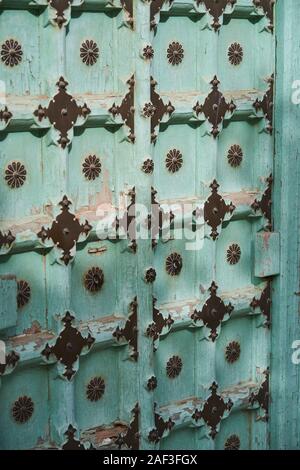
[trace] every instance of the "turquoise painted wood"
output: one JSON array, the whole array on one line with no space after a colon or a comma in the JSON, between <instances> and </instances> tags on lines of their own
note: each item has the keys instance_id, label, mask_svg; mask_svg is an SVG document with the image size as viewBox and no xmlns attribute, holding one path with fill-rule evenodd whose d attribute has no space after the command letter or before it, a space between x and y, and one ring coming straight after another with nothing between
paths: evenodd
<instances>
[{"instance_id":1,"label":"turquoise painted wood","mask_svg":"<svg viewBox=\"0 0 300 470\"><path fill-rule=\"evenodd\" d=\"M276 2L276 31L270 32L271 12L254 6L253 0L240 0L213 19L204 3L190 0L166 2L74 0L71 6L60 0L49 5L47 0L3 0L0 4L1 87L0 122L0 268L1 282L0 339L6 342L6 365L0 366L1 386L0 449L76 448L204 449L263 449L299 446L286 438L283 397L296 392L297 372L286 364L279 346L293 339L284 335L284 325L295 325L285 316L291 293L287 290L290 276L296 293L296 274L285 270L295 268L296 232L292 241L294 248L289 253L285 206L292 196L283 181L287 171L296 186L296 155L287 170L278 160L274 168L274 133L270 133L271 112L267 117L255 100L269 104L270 77L276 72L275 42L284 42L289 15L293 16L294 0ZM170 234L162 232L154 244L147 222L153 200L152 187L156 191L155 202L175 216ZM140 231L127 239L107 239L104 229L113 234L133 200L136 204L135 220ZM280 99L284 81L282 53L278 48L279 90L276 100L276 151L280 156L285 146ZM221 115L213 137L211 121L199 109L211 91L213 77L217 76L219 93L208 113ZM210 206L216 219L222 208L220 201L209 204L214 179L218 184L218 193L228 208L213 228L206 216ZM209 299L215 300L213 282L217 285L218 307L209 309L207 322L197 318ZM294 376L291 392L280 393L283 374ZM273 206L274 226L267 220L271 187L276 190ZM172 172L174 161L167 160L174 150L183 158ZM12 162L20 162L27 171L18 176L16 169L10 172ZM181 256L180 266L167 264L173 254ZM145 273L154 267L157 279L149 283ZM268 408L267 382L270 374L272 406ZM222 98L235 105L222 114ZM237 43L240 53L229 55L229 48ZM158 310L165 321L164 328L158 328ZM184 231L179 207L185 203ZM17 41L23 54L10 50L17 46L8 40ZM198 249L189 249L197 234ZM17 281L17 298L12 284L14 275ZM270 306L271 292L277 300ZM67 102L66 92L76 101ZM222 311L230 303L234 309ZM179 56L172 52L181 47ZM210 404L212 395L216 411Z\"/></svg>"},{"instance_id":2,"label":"turquoise painted wood","mask_svg":"<svg viewBox=\"0 0 300 470\"><path fill-rule=\"evenodd\" d=\"M299 449L300 438L299 427L299 365L293 363L292 358L293 351L292 345L300 337L299 312L299 207L299 153L297 133L297 123L299 119L299 105L293 103L293 85L300 75L299 52L299 37L295 37L292 32L300 20L299 4L294 0L278 3L277 12L277 30L278 42L284 45L277 50L277 94L275 115L276 135L276 161L275 198L274 202L275 212L276 229L281 231L281 253L280 276L276 278L274 285L273 315L274 321L274 332L272 340L272 378L271 385L273 392L271 408L271 447L279 449Z\"/></svg>"}]
</instances>

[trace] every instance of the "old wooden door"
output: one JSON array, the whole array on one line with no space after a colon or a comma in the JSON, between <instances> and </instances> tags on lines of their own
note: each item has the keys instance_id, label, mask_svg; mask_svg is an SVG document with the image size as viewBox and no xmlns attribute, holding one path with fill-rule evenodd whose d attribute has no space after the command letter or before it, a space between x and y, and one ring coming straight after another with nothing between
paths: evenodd
<instances>
[{"instance_id":1,"label":"old wooden door","mask_svg":"<svg viewBox=\"0 0 300 470\"><path fill-rule=\"evenodd\" d=\"M268 449L269 372L272 277L278 274L278 236L272 229L273 126L273 76L275 68L274 0L236 0L111 0L3 0L0 5L0 48L1 108L0 115L1 294L0 331L6 347L6 363L0 365L1 385L0 448L5 449L60 448L221 449Z\"/></svg>"}]
</instances>

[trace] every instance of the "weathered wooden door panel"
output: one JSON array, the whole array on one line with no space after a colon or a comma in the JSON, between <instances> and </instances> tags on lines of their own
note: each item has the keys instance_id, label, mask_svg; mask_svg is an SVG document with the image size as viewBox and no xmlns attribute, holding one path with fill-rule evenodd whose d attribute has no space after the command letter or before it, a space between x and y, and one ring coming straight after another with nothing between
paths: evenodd
<instances>
[{"instance_id":1,"label":"weathered wooden door panel","mask_svg":"<svg viewBox=\"0 0 300 470\"><path fill-rule=\"evenodd\" d=\"M158 190L159 200L170 203L185 199L199 206L209 197L211 183L215 178L219 185L218 190L227 203L233 202L235 209L229 223L223 226L216 242L210 236L211 227L205 227L205 237L200 251L186 251L186 240L168 242L157 246L155 253L157 280L154 285L154 294L159 309L175 319L171 332L162 338L155 354L155 373L159 382L153 397L167 417L176 416L171 433L161 444L162 448L220 448L235 446L246 448L267 448L268 424L263 420L257 421L257 411L248 409L255 384L262 383L269 363L269 330L263 326L264 320L251 306L254 297L259 298L266 285L264 280L254 277L254 242L256 234L265 226L266 220L255 216L250 204L268 187L266 180L273 171L273 140L265 130L268 123L256 117L253 106L258 92L269 89L264 79L271 76L274 70L274 38L255 16L250 22L251 2L242 2L216 34L207 27L207 17L199 17L186 3L174 2L170 9L161 14L154 40L153 76L158 83L159 94L166 104L170 99L175 110L167 126L162 124L154 151L154 187ZM202 103L212 88L211 79L218 76L218 86L228 103L235 102L236 110L230 121L225 121L223 130L215 141L211 135L212 123L203 123L196 120L192 110L197 101ZM218 293L226 303L230 302L234 308L230 318L217 331L194 328L198 321L191 323L190 318L200 301L201 308L210 295L208 290L213 280L218 285ZM216 435L223 410L214 422L212 405L208 412L208 427L186 431L175 428L203 423L203 404L199 404L199 410L189 419L189 410L195 409L195 400L205 401L213 391L208 389L214 382L234 404L229 416L221 422L220 434ZM163 273L165 260L172 253L178 253L182 258L182 270L174 276ZM175 378L169 378L165 368L174 355L180 362ZM205 436L207 432L216 439L207 440ZM175 155L174 165L167 163ZM221 404L217 400L216 415Z\"/></svg>"},{"instance_id":2,"label":"weathered wooden door panel","mask_svg":"<svg viewBox=\"0 0 300 470\"><path fill-rule=\"evenodd\" d=\"M268 371L270 355L270 312L271 280L279 269L265 257L277 258L278 237L272 233L271 196L273 165L272 100L276 32L272 32L273 15L266 1L259 9L252 0L229 2L201 1L114 1L99 0L49 1L5 0L0 4L0 77L5 87L5 101L0 108L1 221L0 272L4 282L8 274L16 276L18 287L18 312L11 307L13 321L0 324L1 337L7 345L7 365L0 365L1 382L0 399L3 406L0 422L0 447L4 449L57 448L100 448L221 449L225 448L268 449ZM163 211L161 224L152 233L158 203ZM126 215L131 229L138 228L149 236L145 240L126 226ZM163 230L169 219L173 222L169 234ZM128 239L120 237L122 232L129 232ZM220 4L227 4L224 16Z\"/></svg>"}]
</instances>

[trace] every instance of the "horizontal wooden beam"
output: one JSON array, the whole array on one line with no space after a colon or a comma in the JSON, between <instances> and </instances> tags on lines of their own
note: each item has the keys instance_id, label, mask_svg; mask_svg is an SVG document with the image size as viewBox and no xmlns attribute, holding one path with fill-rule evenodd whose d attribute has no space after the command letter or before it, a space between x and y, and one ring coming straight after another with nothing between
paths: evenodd
<instances>
[{"instance_id":1,"label":"horizontal wooden beam","mask_svg":"<svg viewBox=\"0 0 300 470\"><path fill-rule=\"evenodd\" d=\"M8 339L6 343L8 353L11 349L21 356L17 367L34 363L41 363L41 352L49 342L55 341L56 335L54 332L46 331L42 331L37 333L19 335ZM93 349L107 349L113 347L127 347L127 342L117 342L113 335L114 332L118 326L122 328L126 322L126 318L120 314L115 314L107 317L103 317L97 320L93 320L83 323L79 323L78 329L85 337L89 332L95 340ZM175 303L169 303L156 306L162 314L166 318L170 315L174 322L170 331L163 332L161 336L191 327L196 329L202 328L202 324L194 325L190 316L196 307L204 303L204 300L196 298ZM259 308L254 312L250 305L254 297L259 298L266 284L262 284L256 287L251 286L241 289L237 289L233 291L220 293L220 297L226 304L230 302L233 306L232 319L247 316L256 316L260 315Z\"/></svg>"},{"instance_id":2,"label":"horizontal wooden beam","mask_svg":"<svg viewBox=\"0 0 300 470\"><path fill-rule=\"evenodd\" d=\"M205 424L201 419L197 424L192 416L196 408L201 409L206 401L195 397L190 397L182 400L158 407L155 411L163 420L168 421L170 418L174 424L172 430L165 432L160 438L165 439L174 430L188 428L201 428L200 432L206 433L206 428ZM104 424L88 429L82 431L80 435L80 442L88 449L91 445L98 450L112 450L118 448L116 441L120 434L125 434L131 424L121 421L117 421L113 423ZM220 396L226 401L231 400L233 404L232 408L228 416L232 413L238 411L255 409L259 406L250 405L250 399L252 394L258 392L260 385L255 382L244 382L228 388L220 392ZM146 440L148 437L149 429L139 429L140 433ZM53 444L44 443L36 449L52 448ZM226 413L222 420L227 418Z\"/></svg>"},{"instance_id":3,"label":"horizontal wooden beam","mask_svg":"<svg viewBox=\"0 0 300 470\"><path fill-rule=\"evenodd\" d=\"M38 109L39 105L47 107L50 101L57 91L54 86L52 95L47 96L43 95L20 96L6 95L5 102L12 117L6 127L4 121L0 122L2 132L7 132L40 130L41 132L48 129L52 126L49 121L45 119L38 124L34 117L34 111ZM96 94L77 94L68 89L68 91L79 105L86 103L91 112L84 124L78 124L81 128L90 127L109 127L119 126L123 124L122 119L117 115L115 119L108 110L112 107L113 103L121 104L123 98L122 94L112 91L108 93ZM171 116L165 115L162 119L161 123L165 125L198 123L200 124L206 121L203 115L196 116L193 109L197 101L204 102L207 94L197 92L179 93L165 93L163 92L159 94L165 103L170 101L175 108L175 110ZM228 102L233 100L237 108L231 117L224 120L240 121L255 120L264 119L263 111L255 112L253 105L256 99L262 99L265 91L253 90L242 90L234 93L224 92L224 96ZM136 113L143 110L136 109Z\"/></svg>"},{"instance_id":4,"label":"horizontal wooden beam","mask_svg":"<svg viewBox=\"0 0 300 470\"><path fill-rule=\"evenodd\" d=\"M193 397L182 400L178 402L174 402L165 406L162 406L157 409L158 414L167 421L170 417L175 424L171 431L177 429L192 427L197 428L205 426L205 423L201 420L196 423L192 416L196 408L200 408L204 405L205 400L194 397ZM255 382L247 382L238 384L217 393L226 401L230 399L233 404L230 414L237 411L251 409L255 409L255 407L249 404L251 395L259 390L260 385ZM167 433L162 436L162 438L167 437ZM224 415L224 419L226 419L226 415Z\"/></svg>"}]
</instances>

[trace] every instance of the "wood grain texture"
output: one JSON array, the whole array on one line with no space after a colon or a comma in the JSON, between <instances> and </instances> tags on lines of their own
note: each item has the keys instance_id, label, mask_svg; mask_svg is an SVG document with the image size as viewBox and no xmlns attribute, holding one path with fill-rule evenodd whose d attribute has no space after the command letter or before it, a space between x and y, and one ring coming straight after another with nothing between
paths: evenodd
<instances>
[{"instance_id":1,"label":"wood grain texture","mask_svg":"<svg viewBox=\"0 0 300 470\"><path fill-rule=\"evenodd\" d=\"M300 283L299 271L300 249L299 229L300 225L299 195L300 189L300 154L298 134L299 106L292 103L292 85L295 80L299 80L300 74L299 50L300 44L299 37L293 33L300 20L299 4L296 0L278 1L276 16L277 38L277 74L275 123L276 131L276 158L275 197L274 202L275 228L281 232L281 252L280 275L274 283L272 353L271 370L272 374L271 385L272 394L270 442L273 449L299 449L300 443L299 411L300 407L299 382L300 372L299 365L292 364L292 343L300 338L300 308L298 292Z\"/></svg>"}]
</instances>

